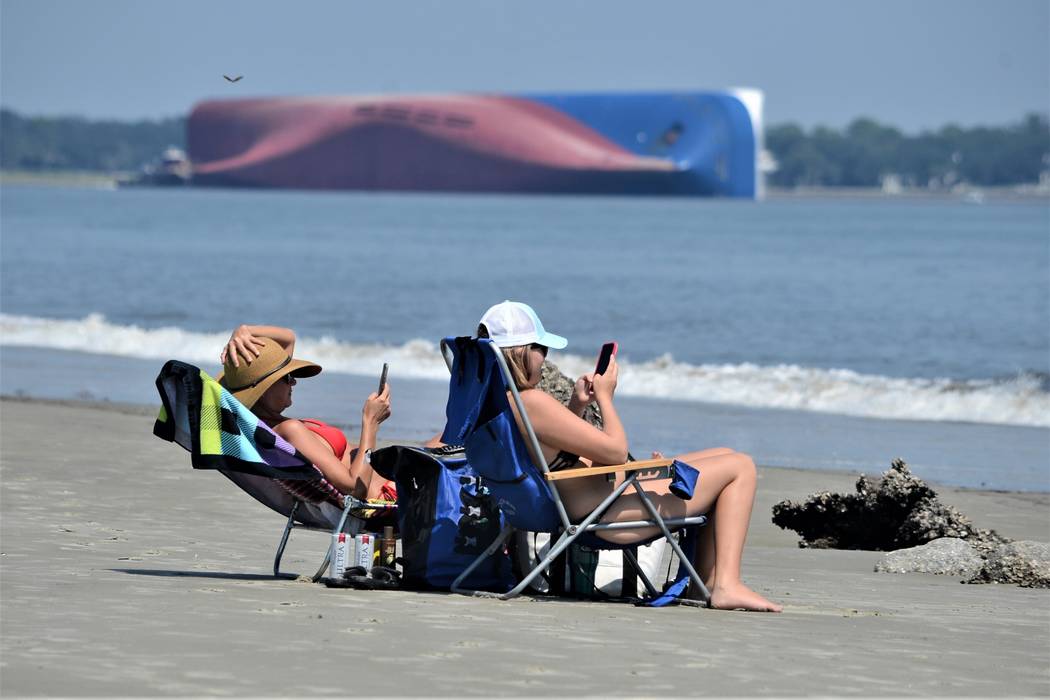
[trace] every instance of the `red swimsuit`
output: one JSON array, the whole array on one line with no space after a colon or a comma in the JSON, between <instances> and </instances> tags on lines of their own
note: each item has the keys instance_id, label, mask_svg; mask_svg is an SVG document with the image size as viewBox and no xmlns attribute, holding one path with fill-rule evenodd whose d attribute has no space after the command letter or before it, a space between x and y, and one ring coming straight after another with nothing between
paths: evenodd
<instances>
[{"instance_id":1,"label":"red swimsuit","mask_svg":"<svg viewBox=\"0 0 1050 700\"><path fill-rule=\"evenodd\" d=\"M302 419L301 422L310 430L326 441L331 447L337 458L342 459L348 447L348 442L344 434L337 428L315 419ZM380 495L384 500L394 501L398 500L394 482L388 481L382 487Z\"/></svg>"},{"instance_id":2,"label":"red swimsuit","mask_svg":"<svg viewBox=\"0 0 1050 700\"><path fill-rule=\"evenodd\" d=\"M342 459L348 446L348 442L344 434L338 429L321 421L312 419L302 419L302 423L310 430L324 439L332 448L337 458Z\"/></svg>"}]
</instances>

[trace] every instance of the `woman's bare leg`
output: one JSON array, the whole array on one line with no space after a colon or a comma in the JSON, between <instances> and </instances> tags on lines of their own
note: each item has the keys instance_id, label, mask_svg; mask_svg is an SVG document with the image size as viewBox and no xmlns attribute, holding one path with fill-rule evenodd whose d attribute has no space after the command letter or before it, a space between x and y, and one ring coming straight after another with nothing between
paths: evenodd
<instances>
[{"instance_id":1,"label":"woman's bare leg","mask_svg":"<svg viewBox=\"0 0 1050 700\"><path fill-rule=\"evenodd\" d=\"M717 608L780 612L781 608L745 586L740 579L741 560L757 483L755 464L748 455L725 450L713 454L709 451L682 455L677 458L699 468L701 475L692 499L686 502L669 493L667 481L643 482L643 486L662 516L671 518L709 513L709 525L700 531L712 529L701 538L700 548L694 557L694 563L702 577L710 581L711 606ZM570 480L559 488L577 516L594 508L612 487L607 482L604 486L588 479ZM644 519L650 517L638 498L626 494L609 508L602 521L607 522ZM603 539L622 544L636 541L659 532L654 528L642 531L610 531L599 534Z\"/></svg>"},{"instance_id":2,"label":"woman's bare leg","mask_svg":"<svg viewBox=\"0 0 1050 700\"><path fill-rule=\"evenodd\" d=\"M714 586L715 558L715 534L714 507L705 514L709 517L707 524L699 530L699 534L692 560L693 564L708 590ZM690 463L707 458L736 453L731 448L720 447L679 455L678 459ZM694 584L690 582L689 595L693 598L699 598L701 594Z\"/></svg>"},{"instance_id":3,"label":"woman's bare leg","mask_svg":"<svg viewBox=\"0 0 1050 700\"><path fill-rule=\"evenodd\" d=\"M693 559L711 593L710 605L714 608L779 612L783 609L747 587L740 579L741 560L757 484L757 475L754 463L749 456L739 453L730 453L688 462L700 469L702 476L716 470L725 484L716 495L709 527L713 524L713 531L699 543L701 548ZM709 555L713 548L713 558Z\"/></svg>"}]
</instances>

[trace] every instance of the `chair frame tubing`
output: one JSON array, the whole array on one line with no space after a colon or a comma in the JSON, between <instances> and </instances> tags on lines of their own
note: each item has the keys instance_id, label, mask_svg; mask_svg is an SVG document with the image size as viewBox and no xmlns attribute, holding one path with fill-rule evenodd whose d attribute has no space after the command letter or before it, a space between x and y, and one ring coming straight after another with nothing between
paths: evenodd
<instances>
[{"instance_id":1,"label":"chair frame tubing","mask_svg":"<svg viewBox=\"0 0 1050 700\"><path fill-rule=\"evenodd\" d=\"M362 518L352 515L351 510L363 508L377 510L385 510L397 507L392 504L370 504L346 494L343 498L343 509L338 524L329 533L334 536L342 532L355 535L363 531L366 520ZM275 578L281 578L280 563L292 530L296 528L317 531L329 532L328 530L309 526L295 521L295 516L302 503L302 499L296 499L290 511L275 557L273 567L273 574ZM321 579L329 567L331 556L331 545L326 550L324 558L320 566L310 580L315 583Z\"/></svg>"},{"instance_id":2,"label":"chair frame tubing","mask_svg":"<svg viewBox=\"0 0 1050 700\"><path fill-rule=\"evenodd\" d=\"M547 480L562 525L560 533L552 533L552 543L545 557L511 590L502 594L465 588L461 584L482 561L496 552L509 537L514 528L507 524L493 543L474 560L453 582L451 589L455 593L508 600L519 595L537 575L543 571L584 532L655 527L659 528L707 603L710 599L710 594L703 581L671 533L670 527L701 526L707 522L706 516L666 519L662 517L650 498L639 483L638 475L625 466L627 478L580 523L572 524L562 501L555 481ZM545 478L549 472L540 445L502 352L491 342L487 346L496 359L505 383L516 406L527 436L527 447L534 465ZM629 487L633 487L652 519L617 523L595 523ZM629 561L642 578L643 584L651 596L658 593L631 555ZM445 338L441 342L441 352L450 371L453 365L453 355Z\"/></svg>"}]
</instances>

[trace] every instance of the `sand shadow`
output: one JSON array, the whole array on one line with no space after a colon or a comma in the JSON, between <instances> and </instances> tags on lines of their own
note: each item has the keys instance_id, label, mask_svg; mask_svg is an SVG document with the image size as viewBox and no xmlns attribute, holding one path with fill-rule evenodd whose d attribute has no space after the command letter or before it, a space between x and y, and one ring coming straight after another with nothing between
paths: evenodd
<instances>
[{"instance_id":1,"label":"sand shadow","mask_svg":"<svg viewBox=\"0 0 1050 700\"><path fill-rule=\"evenodd\" d=\"M136 575L166 577L211 578L230 580L257 581L292 580L297 579L297 574L283 573L276 577L271 574L250 574L226 572L188 571L172 570L116 568L109 571Z\"/></svg>"}]
</instances>

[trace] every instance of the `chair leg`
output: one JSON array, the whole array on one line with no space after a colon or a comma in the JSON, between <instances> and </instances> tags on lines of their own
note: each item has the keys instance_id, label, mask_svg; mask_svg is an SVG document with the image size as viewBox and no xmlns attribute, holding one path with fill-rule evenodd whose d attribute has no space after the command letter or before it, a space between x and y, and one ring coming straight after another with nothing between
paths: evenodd
<instances>
[{"instance_id":1,"label":"chair leg","mask_svg":"<svg viewBox=\"0 0 1050 700\"><path fill-rule=\"evenodd\" d=\"M294 518L301 502L297 500L293 503L275 558L273 568L273 574L275 578L280 578L280 564L290 533L294 526Z\"/></svg>"},{"instance_id":2,"label":"chair leg","mask_svg":"<svg viewBox=\"0 0 1050 700\"><path fill-rule=\"evenodd\" d=\"M463 588L460 584L465 580L470 573L474 570L486 559L496 552L510 536L514 529L510 525L506 525L495 540L451 583L450 590L455 593L485 597L503 597L498 594L470 589Z\"/></svg>"},{"instance_id":3,"label":"chair leg","mask_svg":"<svg viewBox=\"0 0 1050 700\"><path fill-rule=\"evenodd\" d=\"M636 554L638 550L637 546L622 549L622 554L626 564L631 566L623 566L623 581L621 593L624 597L635 597L637 594L637 586L636 582L632 581L634 585L629 588L634 590L628 590L628 579L629 575L633 579L636 577L641 578L642 582L650 596L654 597L660 594L645 573L637 561Z\"/></svg>"},{"instance_id":4,"label":"chair leg","mask_svg":"<svg viewBox=\"0 0 1050 700\"><path fill-rule=\"evenodd\" d=\"M553 596L564 596L566 593L566 580L568 569L568 561L570 558L570 554L569 550L565 550L559 556L555 558L550 567L549 572L549 594ZM551 540L555 539L552 532ZM574 585L569 586L574 589Z\"/></svg>"},{"instance_id":5,"label":"chair leg","mask_svg":"<svg viewBox=\"0 0 1050 700\"><path fill-rule=\"evenodd\" d=\"M534 567L510 592L497 596L502 600L507 600L518 596L529 584L534 578L549 567L551 563L569 547L582 533L584 529L576 529L576 532L563 531L557 542L552 543L545 558Z\"/></svg>"},{"instance_id":6,"label":"chair leg","mask_svg":"<svg viewBox=\"0 0 1050 700\"><path fill-rule=\"evenodd\" d=\"M547 555L540 563L536 565L516 587L507 593L497 597L504 600L516 597L541 572L545 569L560 555L593 523L598 520L601 516L616 499L620 497L630 484L632 480L626 480L618 486L580 523L564 531L556 543L552 541Z\"/></svg>"},{"instance_id":7,"label":"chair leg","mask_svg":"<svg viewBox=\"0 0 1050 700\"><path fill-rule=\"evenodd\" d=\"M329 567L331 554L331 547L326 552L326 553L323 561L316 573L312 576L311 581L314 583L318 582L323 576Z\"/></svg>"},{"instance_id":8,"label":"chair leg","mask_svg":"<svg viewBox=\"0 0 1050 700\"><path fill-rule=\"evenodd\" d=\"M349 519L351 522L351 532L355 533L354 522L357 519L350 516L350 511L352 507L352 502L348 497L344 502L344 508L340 519L336 527L333 529L332 534L334 536L344 531L344 527ZM318 582L323 576L327 570L330 564L331 554L331 546L326 551L325 556L320 566L310 580L314 583Z\"/></svg>"},{"instance_id":9,"label":"chair leg","mask_svg":"<svg viewBox=\"0 0 1050 700\"><path fill-rule=\"evenodd\" d=\"M692 581L697 585L703 596L705 601L709 603L710 599L710 594L704 583L693 566L691 561L684 553L664 522L655 506L638 482L632 477L633 486L641 501L663 533L666 539L679 558L680 562L686 569Z\"/></svg>"}]
</instances>

